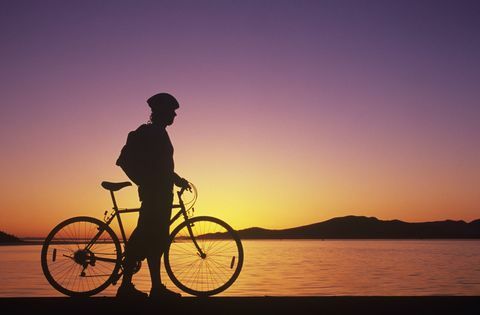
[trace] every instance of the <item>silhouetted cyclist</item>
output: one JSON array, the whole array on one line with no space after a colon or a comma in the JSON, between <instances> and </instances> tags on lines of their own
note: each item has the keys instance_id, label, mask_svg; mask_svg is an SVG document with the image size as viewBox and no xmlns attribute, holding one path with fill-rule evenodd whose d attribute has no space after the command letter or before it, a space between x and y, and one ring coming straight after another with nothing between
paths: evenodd
<instances>
[{"instance_id":1,"label":"silhouetted cyclist","mask_svg":"<svg viewBox=\"0 0 480 315\"><path fill-rule=\"evenodd\" d=\"M141 205L138 223L127 243L123 280L117 292L117 297L146 297L147 294L135 288L132 282L132 275L137 262L146 258L150 273L152 286L149 297L180 297L178 293L169 290L161 283L160 268L161 258L169 237L169 223L171 215L173 196L173 185L190 189L188 181L180 177L174 172L173 147L165 127L172 124L176 115L175 110L179 108L178 102L172 95L165 93L159 93L149 98L147 102L151 109L150 123L141 125L138 129L129 133L126 144L123 148L117 162L131 180L137 184Z\"/></svg>"}]
</instances>

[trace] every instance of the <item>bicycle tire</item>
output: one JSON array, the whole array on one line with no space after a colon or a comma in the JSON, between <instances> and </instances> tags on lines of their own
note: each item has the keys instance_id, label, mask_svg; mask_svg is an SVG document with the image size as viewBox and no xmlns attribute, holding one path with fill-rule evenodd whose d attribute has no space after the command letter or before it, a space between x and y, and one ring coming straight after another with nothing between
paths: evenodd
<instances>
[{"instance_id":1,"label":"bicycle tire","mask_svg":"<svg viewBox=\"0 0 480 315\"><path fill-rule=\"evenodd\" d=\"M239 275L243 265L244 255L242 243L236 231L223 221L214 217L200 216L185 221L175 228L170 236L170 243L165 252L164 263L168 276L177 287L186 293L197 296L209 296L217 294L225 290L232 285ZM199 254L188 232L188 225L192 227L198 243L206 255L203 259Z\"/></svg>"},{"instance_id":2,"label":"bicycle tire","mask_svg":"<svg viewBox=\"0 0 480 315\"><path fill-rule=\"evenodd\" d=\"M69 296L90 296L98 293L105 289L112 281L116 279L121 265L122 253L119 239L111 228L103 222L95 218L82 216L68 219L58 224L49 234L43 243L41 254L41 262L43 273L50 284L58 291ZM85 244L89 242L101 229L101 233L90 249L86 250Z\"/></svg>"}]
</instances>

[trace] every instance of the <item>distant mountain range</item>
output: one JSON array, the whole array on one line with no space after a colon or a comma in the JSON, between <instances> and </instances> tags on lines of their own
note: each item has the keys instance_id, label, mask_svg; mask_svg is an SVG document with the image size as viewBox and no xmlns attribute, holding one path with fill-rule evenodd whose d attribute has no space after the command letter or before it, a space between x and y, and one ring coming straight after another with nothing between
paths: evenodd
<instances>
[{"instance_id":1,"label":"distant mountain range","mask_svg":"<svg viewBox=\"0 0 480 315\"><path fill-rule=\"evenodd\" d=\"M22 240L12 235L5 233L1 231L0 232L0 244L11 243L22 243Z\"/></svg>"},{"instance_id":2,"label":"distant mountain range","mask_svg":"<svg viewBox=\"0 0 480 315\"><path fill-rule=\"evenodd\" d=\"M449 220L432 222L410 223L397 220L384 221L374 217L356 216L346 216L331 219L326 221L304 226L279 230L272 230L255 227L237 231L242 239L457 239L480 238L480 219L467 223L464 221L455 221ZM220 235L211 235L210 237L223 237Z\"/></svg>"},{"instance_id":3,"label":"distant mountain range","mask_svg":"<svg viewBox=\"0 0 480 315\"><path fill-rule=\"evenodd\" d=\"M273 230L257 227L249 228L237 231L241 239L480 239L480 218L471 222L447 220L442 221L411 223L398 220L380 220L374 217L356 216L336 217L326 221L308 225L286 229ZM29 243L22 240L14 236L0 231L0 244ZM219 233L205 235L206 238L223 238L225 234Z\"/></svg>"}]
</instances>

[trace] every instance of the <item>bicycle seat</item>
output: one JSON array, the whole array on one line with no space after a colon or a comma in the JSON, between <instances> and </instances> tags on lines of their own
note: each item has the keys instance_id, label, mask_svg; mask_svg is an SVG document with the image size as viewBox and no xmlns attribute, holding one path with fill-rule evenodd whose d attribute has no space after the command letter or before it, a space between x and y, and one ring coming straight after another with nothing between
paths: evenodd
<instances>
[{"instance_id":1,"label":"bicycle seat","mask_svg":"<svg viewBox=\"0 0 480 315\"><path fill-rule=\"evenodd\" d=\"M117 191L125 187L133 185L130 183L132 182L124 182L116 183L104 181L101 184L102 187L107 190L112 191Z\"/></svg>"}]
</instances>

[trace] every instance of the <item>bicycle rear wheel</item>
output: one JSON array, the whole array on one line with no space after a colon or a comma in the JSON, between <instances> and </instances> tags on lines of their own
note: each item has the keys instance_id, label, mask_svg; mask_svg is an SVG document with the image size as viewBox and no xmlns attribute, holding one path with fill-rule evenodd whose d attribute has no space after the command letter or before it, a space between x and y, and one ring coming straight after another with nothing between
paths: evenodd
<instances>
[{"instance_id":1,"label":"bicycle rear wheel","mask_svg":"<svg viewBox=\"0 0 480 315\"><path fill-rule=\"evenodd\" d=\"M165 253L164 261L167 273L174 284L180 289L187 293L198 296L208 296L220 293L232 285L237 278L243 265L244 254L242 245L238 234L226 223L214 217L201 216L190 219L180 224L171 234L171 242ZM190 233L189 228L190 227L196 240L204 255L197 250Z\"/></svg>"},{"instance_id":2,"label":"bicycle rear wheel","mask_svg":"<svg viewBox=\"0 0 480 315\"><path fill-rule=\"evenodd\" d=\"M43 273L51 285L60 292L70 296L88 296L96 294L103 290L117 277L121 262L122 255L120 243L117 236L110 227L100 220L89 217L75 217L59 223L50 233L44 241L41 254L41 262Z\"/></svg>"}]
</instances>

